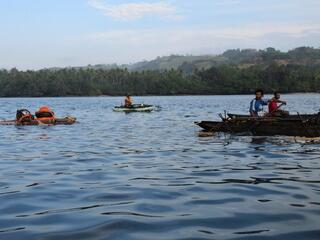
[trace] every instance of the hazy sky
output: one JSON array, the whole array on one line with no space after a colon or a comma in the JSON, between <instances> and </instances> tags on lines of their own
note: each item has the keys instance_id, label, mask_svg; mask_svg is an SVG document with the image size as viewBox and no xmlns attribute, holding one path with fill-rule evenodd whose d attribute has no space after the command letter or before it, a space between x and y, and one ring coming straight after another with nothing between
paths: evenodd
<instances>
[{"instance_id":1,"label":"hazy sky","mask_svg":"<svg viewBox=\"0 0 320 240\"><path fill-rule=\"evenodd\" d=\"M162 0L0 0L0 68L38 69L45 67L77 66L90 64L111 63L130 63L146 59L147 60L160 56L172 54L217 54L231 48L258 48L263 49L270 46L283 50L291 49L302 45L320 47L320 0Z\"/></svg>"}]
</instances>

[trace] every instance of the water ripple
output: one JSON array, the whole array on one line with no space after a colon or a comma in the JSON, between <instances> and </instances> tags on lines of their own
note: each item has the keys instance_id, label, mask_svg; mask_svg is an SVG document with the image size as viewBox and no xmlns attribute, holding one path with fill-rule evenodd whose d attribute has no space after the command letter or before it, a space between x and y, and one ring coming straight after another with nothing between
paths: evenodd
<instances>
[{"instance_id":1,"label":"water ripple","mask_svg":"<svg viewBox=\"0 0 320 240\"><path fill-rule=\"evenodd\" d=\"M152 113L124 114L111 112L112 106L118 105L122 98L107 97L91 98L30 98L0 99L0 115L6 118L14 116L16 108L23 106L33 111L40 105L50 105L58 115L76 115L81 122L71 126L29 127L1 126L0 159L0 239L45 239L137 239L178 240L197 239L258 240L291 239L308 240L319 239L320 155L320 142L284 137L255 137L225 134L198 136L199 130L194 121L215 119L218 113L226 109L235 112L246 112L251 96L195 96L173 97L150 97L136 98L137 102L149 103L162 106L162 111ZM287 95L289 110L295 112L318 107L320 95Z\"/></svg>"}]
</instances>

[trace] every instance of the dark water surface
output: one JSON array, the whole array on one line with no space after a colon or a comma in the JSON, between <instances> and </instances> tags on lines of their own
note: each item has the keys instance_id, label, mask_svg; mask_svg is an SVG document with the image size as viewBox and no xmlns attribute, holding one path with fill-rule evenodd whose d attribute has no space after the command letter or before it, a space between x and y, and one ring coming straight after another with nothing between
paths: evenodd
<instances>
[{"instance_id":1,"label":"dark water surface","mask_svg":"<svg viewBox=\"0 0 320 240\"><path fill-rule=\"evenodd\" d=\"M13 117L17 108L26 107L33 111L40 105L49 104L59 116L70 115L78 117L79 123L72 126L0 126L0 239L197 239L320 239L320 144L295 142L292 138L278 137L258 138L222 135L211 137L198 137L199 128L192 121L217 119L217 114L225 109L238 113L246 112L252 96L192 96L188 97L153 97L135 98L136 102L143 102L162 106L162 111L151 113L136 113L128 114L112 112L112 107L119 104L123 98L102 97L96 98L0 99L0 117L8 119ZM319 111L320 94L283 96L289 102L288 109L302 113Z\"/></svg>"}]
</instances>

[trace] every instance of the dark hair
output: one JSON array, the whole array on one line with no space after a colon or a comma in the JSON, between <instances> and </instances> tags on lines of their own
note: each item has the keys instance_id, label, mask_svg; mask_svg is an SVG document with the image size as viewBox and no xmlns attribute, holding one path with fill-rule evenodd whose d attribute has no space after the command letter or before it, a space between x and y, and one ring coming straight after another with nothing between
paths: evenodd
<instances>
[{"instance_id":1,"label":"dark hair","mask_svg":"<svg viewBox=\"0 0 320 240\"><path fill-rule=\"evenodd\" d=\"M275 98L277 94L281 94L280 93L279 91L275 91L274 94Z\"/></svg>"},{"instance_id":2,"label":"dark hair","mask_svg":"<svg viewBox=\"0 0 320 240\"><path fill-rule=\"evenodd\" d=\"M257 89L255 92L255 94L260 92L263 96L264 95L264 91L261 89Z\"/></svg>"}]
</instances>

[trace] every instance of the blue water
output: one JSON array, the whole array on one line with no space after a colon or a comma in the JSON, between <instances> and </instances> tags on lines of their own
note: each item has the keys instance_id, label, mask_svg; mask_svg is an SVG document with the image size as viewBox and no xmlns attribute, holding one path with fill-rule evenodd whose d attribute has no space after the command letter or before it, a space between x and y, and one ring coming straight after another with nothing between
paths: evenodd
<instances>
[{"instance_id":1,"label":"blue water","mask_svg":"<svg viewBox=\"0 0 320 240\"><path fill-rule=\"evenodd\" d=\"M193 121L218 119L217 114L226 109L236 113L246 112L252 96L186 96L182 97L136 97L135 102L160 105L163 110L151 113L135 113L129 114L112 112L112 106L121 104L122 98L112 97L82 98L26 98L0 99L0 117L7 119L14 118L16 108L27 108L34 111L41 105L50 105L58 116L72 115L78 117L78 123L71 126L0 126L0 239L176 239L320 239L320 143L285 137L256 138L240 136L222 135L199 137L199 129ZM287 109L293 112L310 113L319 111L320 94L297 95L282 96L289 103Z\"/></svg>"}]
</instances>

